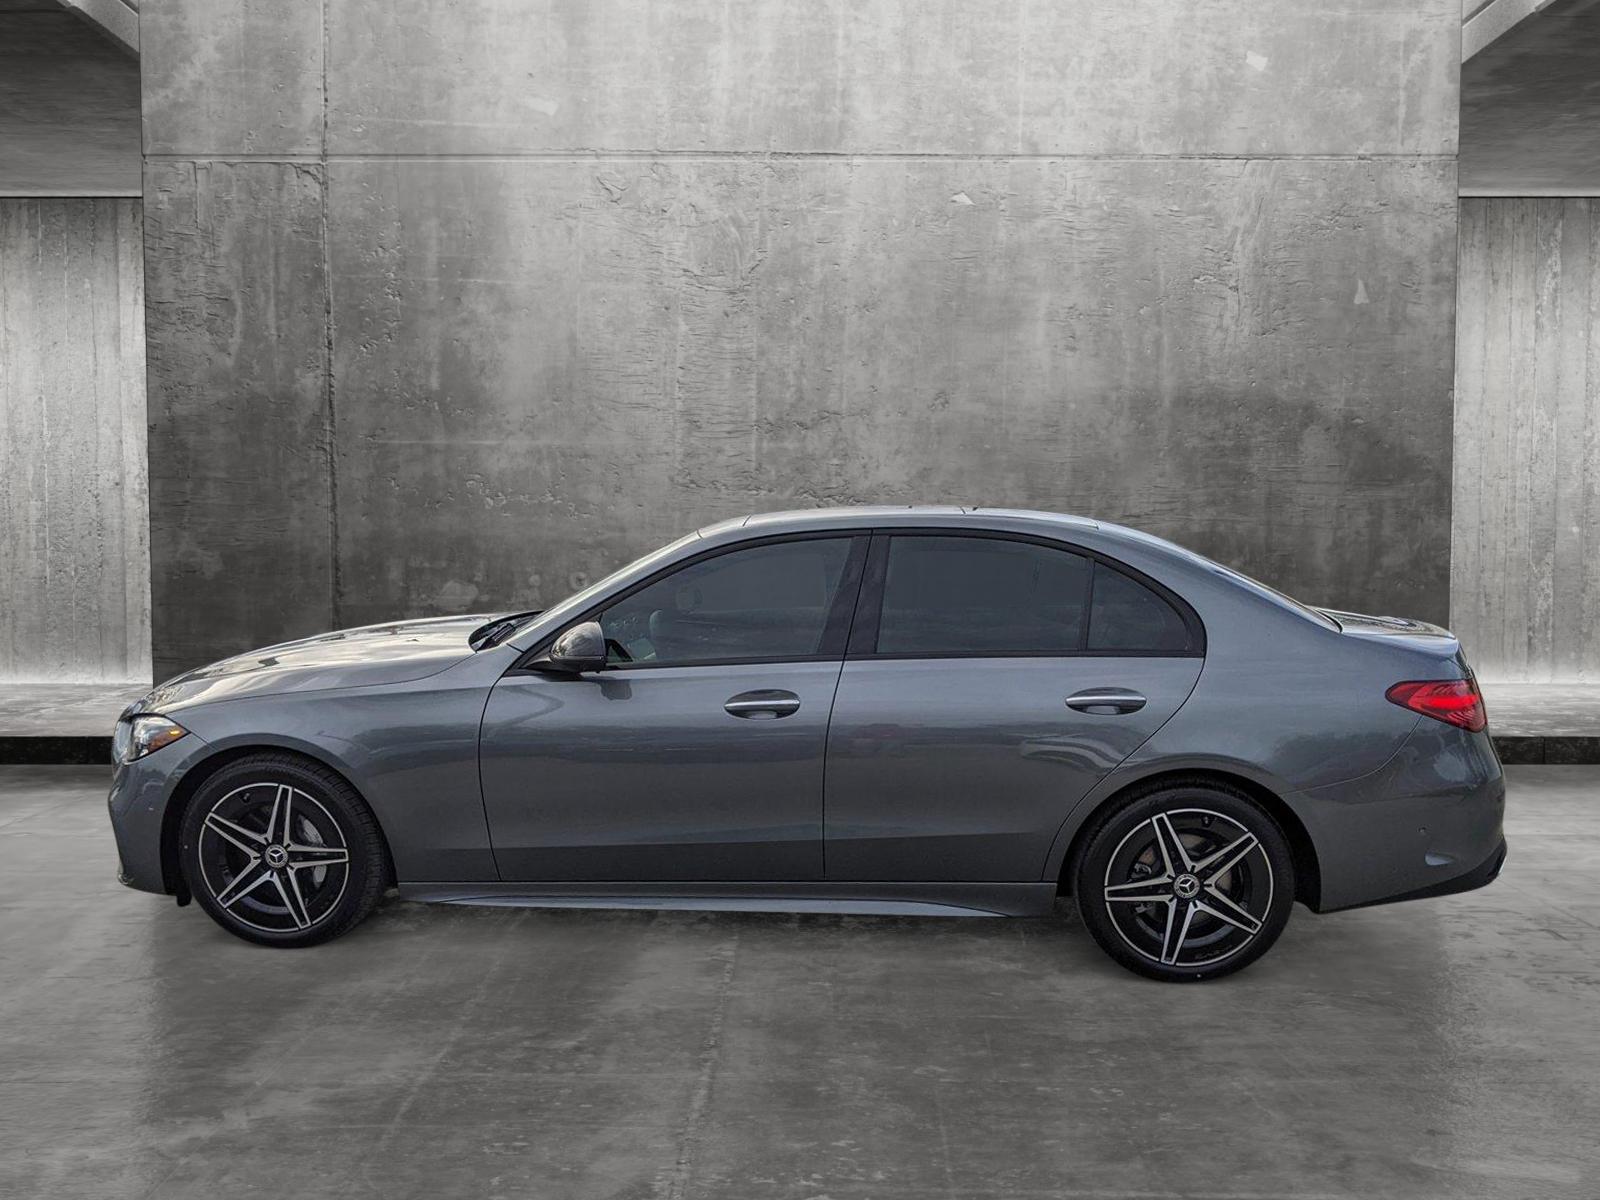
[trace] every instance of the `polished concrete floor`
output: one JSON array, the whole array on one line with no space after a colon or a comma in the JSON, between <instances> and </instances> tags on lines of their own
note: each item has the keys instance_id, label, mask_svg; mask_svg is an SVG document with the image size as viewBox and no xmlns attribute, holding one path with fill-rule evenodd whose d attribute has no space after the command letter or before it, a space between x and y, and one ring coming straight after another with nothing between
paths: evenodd
<instances>
[{"instance_id":1,"label":"polished concrete floor","mask_svg":"<svg viewBox=\"0 0 1600 1200\"><path fill-rule=\"evenodd\" d=\"M1597 1197L1600 1181L1600 768L1513 768L1507 873L1491 888L1464 896L1317 918L1299 909L1278 948L1249 971L1217 985L1173 988L1127 976L1103 958L1069 914L1042 920L863 919L432 908L391 901L349 938L308 952L273 952L232 940L199 913L116 885L99 769L9 767L0 779L0 1197L602 1197L742 1200L961 1197Z\"/></svg>"}]
</instances>

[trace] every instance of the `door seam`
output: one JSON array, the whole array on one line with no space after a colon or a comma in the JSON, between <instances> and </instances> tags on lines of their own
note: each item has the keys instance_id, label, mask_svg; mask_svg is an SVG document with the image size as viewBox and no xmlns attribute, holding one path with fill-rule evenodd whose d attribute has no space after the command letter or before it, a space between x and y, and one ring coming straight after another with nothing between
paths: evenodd
<instances>
[{"instance_id":1,"label":"door seam","mask_svg":"<svg viewBox=\"0 0 1600 1200\"><path fill-rule=\"evenodd\" d=\"M869 531L866 537L867 549L857 583L857 590L852 602L850 622L845 632L844 645L841 651L827 718L825 723L822 756L821 832L820 841L822 880L827 881L828 791L828 757L831 740L831 725L842 680L842 672L849 655L849 650L859 612L860 602L877 533Z\"/></svg>"}]
</instances>

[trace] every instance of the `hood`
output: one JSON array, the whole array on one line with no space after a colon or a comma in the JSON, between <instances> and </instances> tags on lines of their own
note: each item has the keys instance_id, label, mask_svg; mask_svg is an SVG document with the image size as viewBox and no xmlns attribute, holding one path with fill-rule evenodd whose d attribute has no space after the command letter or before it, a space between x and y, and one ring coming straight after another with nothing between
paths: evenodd
<instances>
[{"instance_id":1,"label":"hood","mask_svg":"<svg viewBox=\"0 0 1600 1200\"><path fill-rule=\"evenodd\" d=\"M497 613L401 621L332 632L263 648L212 663L168 680L124 712L169 712L181 706L245 696L394 684L431 676L473 655L469 637Z\"/></svg>"}]
</instances>

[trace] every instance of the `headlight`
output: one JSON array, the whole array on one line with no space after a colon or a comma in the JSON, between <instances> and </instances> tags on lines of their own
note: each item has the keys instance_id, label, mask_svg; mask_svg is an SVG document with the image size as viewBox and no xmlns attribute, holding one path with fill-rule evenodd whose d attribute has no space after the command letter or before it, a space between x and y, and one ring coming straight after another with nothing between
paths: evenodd
<instances>
[{"instance_id":1,"label":"headlight","mask_svg":"<svg viewBox=\"0 0 1600 1200\"><path fill-rule=\"evenodd\" d=\"M188 731L168 718L156 715L142 715L117 723L113 738L113 761L121 763L131 762L157 750L185 736Z\"/></svg>"}]
</instances>

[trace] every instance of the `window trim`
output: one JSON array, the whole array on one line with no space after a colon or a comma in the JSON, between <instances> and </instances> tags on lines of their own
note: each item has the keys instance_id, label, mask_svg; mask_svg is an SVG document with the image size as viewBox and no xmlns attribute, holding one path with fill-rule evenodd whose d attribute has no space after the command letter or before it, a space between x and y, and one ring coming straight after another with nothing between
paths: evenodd
<instances>
[{"instance_id":1,"label":"window trim","mask_svg":"<svg viewBox=\"0 0 1600 1200\"><path fill-rule=\"evenodd\" d=\"M669 564L633 584L600 599L572 617L520 655L506 675L550 675L532 667L567 629L595 618L614 605L680 571L727 554L769 545L818 540L842 540L850 543L837 591L824 622L821 650L816 654L732 657L681 662L643 662L607 663L596 671L676 670L754 664L842 662L854 623L870 541L870 530L834 529L774 535L743 540L704 550Z\"/></svg>"},{"instance_id":2,"label":"window trim","mask_svg":"<svg viewBox=\"0 0 1600 1200\"><path fill-rule=\"evenodd\" d=\"M849 661L910 661L921 660L1093 658L1204 658L1207 650L1204 625L1191 605L1164 584L1102 552L1069 541L1008 531L934 527L874 528L845 659ZM1026 543L1081 556L1089 561L1083 626L1077 649L1050 652L1016 651L878 652L877 647L886 577L889 542L895 537L969 537ZM1123 575L1149 589L1175 609L1188 633L1188 648L1181 650L1093 650L1086 648L1091 624L1094 581L1100 566Z\"/></svg>"}]
</instances>

